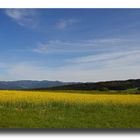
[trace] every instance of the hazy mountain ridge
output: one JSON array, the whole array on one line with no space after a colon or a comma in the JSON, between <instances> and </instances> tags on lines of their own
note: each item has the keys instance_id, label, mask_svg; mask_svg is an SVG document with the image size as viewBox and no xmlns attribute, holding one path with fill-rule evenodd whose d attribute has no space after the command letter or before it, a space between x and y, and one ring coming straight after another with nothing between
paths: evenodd
<instances>
[{"instance_id":1,"label":"hazy mountain ridge","mask_svg":"<svg viewBox=\"0 0 140 140\"><path fill-rule=\"evenodd\" d=\"M140 88L140 79L131 79L127 80L121 80L111 81L93 82L71 82L53 81L44 80L42 81L27 80L13 81L0 81L0 89L22 89L37 89L42 90L46 89L57 90L107 90L105 89L112 90L123 90L131 88Z\"/></svg>"},{"instance_id":2,"label":"hazy mountain ridge","mask_svg":"<svg viewBox=\"0 0 140 140\"><path fill-rule=\"evenodd\" d=\"M18 81L0 81L0 89L28 89L41 88L45 88L57 86L69 84L69 82L53 81L46 81L48 80L39 81L25 80L22 80Z\"/></svg>"}]
</instances>

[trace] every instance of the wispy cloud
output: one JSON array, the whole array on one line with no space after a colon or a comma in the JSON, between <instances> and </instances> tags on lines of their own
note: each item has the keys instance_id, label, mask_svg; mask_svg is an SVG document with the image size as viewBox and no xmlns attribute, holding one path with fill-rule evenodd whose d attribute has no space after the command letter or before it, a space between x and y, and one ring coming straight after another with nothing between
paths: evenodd
<instances>
[{"instance_id":1,"label":"wispy cloud","mask_svg":"<svg viewBox=\"0 0 140 140\"><path fill-rule=\"evenodd\" d=\"M6 80L7 79L12 79L17 80L22 79L29 80L27 79L36 80L42 80L46 79L51 80L74 81L85 81L89 82L107 80L121 80L135 78L139 78L140 64L139 59L140 61L140 48L132 48L132 49L117 51L106 52L92 55L88 55L86 54L82 57L78 57L64 60L67 62L63 65L57 66L58 67L53 67L45 65L38 63L27 62L12 64L8 64L0 63L0 65L4 70L5 68L5 74L1 75L0 74L0 79Z\"/></svg>"},{"instance_id":2,"label":"wispy cloud","mask_svg":"<svg viewBox=\"0 0 140 140\"><path fill-rule=\"evenodd\" d=\"M0 79L3 80L11 80L9 79L16 80L23 80L21 79L30 80L45 80L43 79L52 80L72 81L86 81L91 82L95 81L108 80L117 80L135 78L139 78L140 65L139 64L138 60L140 60L140 55L138 54L133 54L135 55L130 55L116 59L108 61L103 61L105 62L98 64L102 66L98 68L93 66L97 64L95 62L88 64L90 63L79 63L77 64L69 63L65 65L56 68L48 67L26 63L10 64L9 66L5 67L5 74L1 75L0 74Z\"/></svg>"},{"instance_id":3,"label":"wispy cloud","mask_svg":"<svg viewBox=\"0 0 140 140\"><path fill-rule=\"evenodd\" d=\"M5 12L6 15L10 17L10 18L21 26L26 26L32 28L36 27L38 23L37 16L37 12L36 14L35 10L29 9L6 9Z\"/></svg>"},{"instance_id":4,"label":"wispy cloud","mask_svg":"<svg viewBox=\"0 0 140 140\"><path fill-rule=\"evenodd\" d=\"M120 50L121 51L123 49L133 49L138 47L140 42L132 39L128 39L112 38L109 38L105 39L99 39L87 40L83 40L75 42L64 41L58 40L51 40L46 43L39 43L37 47L32 49L34 52L46 54L44 53L63 53L80 52L99 52Z\"/></svg>"},{"instance_id":5,"label":"wispy cloud","mask_svg":"<svg viewBox=\"0 0 140 140\"><path fill-rule=\"evenodd\" d=\"M56 23L56 27L59 29L65 29L72 26L74 24L80 21L77 20L75 19L70 18L72 19L62 19L60 20Z\"/></svg>"},{"instance_id":6,"label":"wispy cloud","mask_svg":"<svg viewBox=\"0 0 140 140\"><path fill-rule=\"evenodd\" d=\"M135 56L140 55L140 48L138 51L138 49L136 50L132 50L121 52L123 51L115 52L110 52L101 54L87 55L89 56L80 57L73 59L71 59L67 62L78 63L88 63L97 62L95 61L99 62L102 61L106 61L111 62L109 61L113 62L112 61L120 59L126 57L131 56L132 58L130 59L133 59L132 55L133 56L137 57Z\"/></svg>"},{"instance_id":7,"label":"wispy cloud","mask_svg":"<svg viewBox=\"0 0 140 140\"><path fill-rule=\"evenodd\" d=\"M47 54L45 53L64 53L83 52L82 57L78 55L76 57L65 59L65 64L62 66L55 68L51 68L51 67L45 72L48 74L48 78L51 78L55 80L74 81L91 81L112 80L117 80L133 78L139 78L140 62L139 63L140 57L140 48L139 46L140 42L138 39L128 38L104 38L104 39L82 40L84 41L74 42L64 42L59 40L55 41L50 41L47 43L43 43L39 44L38 48L33 49L34 52ZM88 54L90 51L90 55Z\"/></svg>"}]
</instances>

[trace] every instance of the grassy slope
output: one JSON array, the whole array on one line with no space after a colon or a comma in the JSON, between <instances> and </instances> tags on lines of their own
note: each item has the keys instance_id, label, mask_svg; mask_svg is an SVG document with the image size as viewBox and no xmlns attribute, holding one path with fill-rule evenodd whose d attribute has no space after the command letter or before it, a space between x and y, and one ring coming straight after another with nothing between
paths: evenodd
<instances>
[{"instance_id":1,"label":"grassy slope","mask_svg":"<svg viewBox=\"0 0 140 140\"><path fill-rule=\"evenodd\" d=\"M6 91L0 91L0 127L5 128L35 128L140 128L140 118L139 120L140 112L140 96L138 95L94 95L76 94L54 93L34 92ZM63 97L61 101L59 97ZM55 97L55 100L51 100Z\"/></svg>"}]
</instances>

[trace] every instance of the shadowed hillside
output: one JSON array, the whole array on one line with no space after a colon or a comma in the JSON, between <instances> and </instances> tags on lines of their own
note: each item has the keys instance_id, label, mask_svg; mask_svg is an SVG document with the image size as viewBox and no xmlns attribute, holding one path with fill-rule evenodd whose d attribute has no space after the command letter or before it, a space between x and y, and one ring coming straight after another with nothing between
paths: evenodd
<instances>
[{"instance_id":1,"label":"shadowed hillside","mask_svg":"<svg viewBox=\"0 0 140 140\"><path fill-rule=\"evenodd\" d=\"M140 79L135 79L137 80L132 79L131 80L119 81L108 81L104 82L90 83L84 83L72 84L60 86L52 87L46 89L57 90L103 90L101 91L110 90L125 90L131 88L140 88Z\"/></svg>"}]
</instances>

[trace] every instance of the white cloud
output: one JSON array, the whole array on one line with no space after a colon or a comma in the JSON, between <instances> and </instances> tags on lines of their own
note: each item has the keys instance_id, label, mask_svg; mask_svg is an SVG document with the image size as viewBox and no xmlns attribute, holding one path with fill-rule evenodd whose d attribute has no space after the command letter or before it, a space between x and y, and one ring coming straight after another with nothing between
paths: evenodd
<instances>
[{"instance_id":1,"label":"white cloud","mask_svg":"<svg viewBox=\"0 0 140 140\"><path fill-rule=\"evenodd\" d=\"M43 67L35 66L35 65L23 62L20 63L16 63L5 64L5 67L3 67L5 70L5 74L1 75L0 76L0 80L25 80L23 79L28 80L35 80L44 79L44 75L46 79L47 78L43 69L41 68Z\"/></svg>"},{"instance_id":2,"label":"white cloud","mask_svg":"<svg viewBox=\"0 0 140 140\"><path fill-rule=\"evenodd\" d=\"M122 80L127 79L140 78L139 76L140 66L139 59L140 61L140 49L139 51L125 52L123 56L123 52L109 53L103 56L100 54L96 60L93 55L93 58L91 56L86 60L86 62L83 62L84 58L83 57L81 61L79 56L78 62L74 63L74 60L62 66L52 68L52 67L41 66L39 65L35 65L31 63L25 63L11 64L8 66L6 68L7 73L4 75L0 77L1 79L6 80L4 79L25 80L52 80L73 81L83 81L88 82L112 80ZM92 61L89 58L91 57Z\"/></svg>"},{"instance_id":3,"label":"white cloud","mask_svg":"<svg viewBox=\"0 0 140 140\"><path fill-rule=\"evenodd\" d=\"M139 47L139 45L140 41L137 41L132 39L128 39L112 38L109 38L105 39L99 39L87 40L83 40L75 42L66 41L56 40L51 40L46 43L39 43L37 47L32 49L32 51L40 53L61 53L78 52L84 52L95 51L99 52L108 51L116 51L124 49L133 49Z\"/></svg>"},{"instance_id":4,"label":"white cloud","mask_svg":"<svg viewBox=\"0 0 140 140\"><path fill-rule=\"evenodd\" d=\"M0 75L0 79L7 80L30 80L51 80L74 81L85 81L90 82L106 80L122 80L126 79L139 78L140 64L139 59L140 61L140 51L139 42L132 39L113 39L108 39L86 40L79 42L65 42L57 40L55 41L50 41L47 43L40 43L37 49L36 47L33 51L40 53L55 53L79 52L84 52L82 57L78 56L75 58L67 59L63 60L66 62L63 65L55 67L46 67L44 64L40 65L38 62L34 63L30 62L14 64L9 64L0 63L0 67L5 69L5 75ZM87 55L86 50L92 54L91 55ZM91 53L94 51L99 53Z\"/></svg>"},{"instance_id":5,"label":"white cloud","mask_svg":"<svg viewBox=\"0 0 140 140\"><path fill-rule=\"evenodd\" d=\"M21 26L24 26L32 28L36 27L38 23L37 16L37 12L36 14L35 10L29 9L6 9L5 12L6 15L10 17L10 18Z\"/></svg>"},{"instance_id":6,"label":"white cloud","mask_svg":"<svg viewBox=\"0 0 140 140\"><path fill-rule=\"evenodd\" d=\"M52 69L50 68L47 73L49 73L48 78L55 80L74 81L92 81L113 80L121 80L128 79L139 78L140 64L139 59L140 61L140 50L139 46L136 45L136 47L134 46L135 44L131 43L134 41L127 41L127 40L122 43L124 43L128 42L126 46L130 46L123 49L123 46L118 46L121 48L117 48L114 52L114 48L110 51L102 53L91 55L86 55L82 57L73 58L69 60L65 61L68 63L66 65ZM109 43L109 42L116 44L116 43L120 44L120 41L115 41L115 43L110 40L103 41L101 40L98 42L105 42ZM105 47L111 47L107 45L106 45L105 43ZM131 45L133 44L133 48Z\"/></svg>"},{"instance_id":7,"label":"white cloud","mask_svg":"<svg viewBox=\"0 0 140 140\"><path fill-rule=\"evenodd\" d=\"M84 63L97 62L95 61L99 62L102 61L106 61L110 62L111 60L111 62L115 60L122 59L120 58L125 58L131 56L131 60L133 60L133 56L135 56L134 58L138 55L139 57L140 53L140 49L138 50L132 50L121 52L123 51L116 52L112 52L100 54L88 55L89 56L80 57L73 59L68 60L68 62L77 63Z\"/></svg>"},{"instance_id":8,"label":"white cloud","mask_svg":"<svg viewBox=\"0 0 140 140\"><path fill-rule=\"evenodd\" d=\"M63 19L59 20L56 24L56 27L59 29L65 29L72 26L74 24L78 22L78 20L74 19Z\"/></svg>"}]
</instances>

